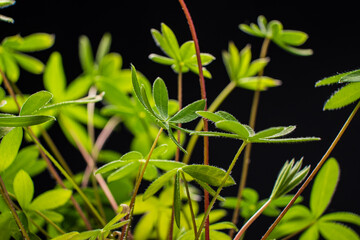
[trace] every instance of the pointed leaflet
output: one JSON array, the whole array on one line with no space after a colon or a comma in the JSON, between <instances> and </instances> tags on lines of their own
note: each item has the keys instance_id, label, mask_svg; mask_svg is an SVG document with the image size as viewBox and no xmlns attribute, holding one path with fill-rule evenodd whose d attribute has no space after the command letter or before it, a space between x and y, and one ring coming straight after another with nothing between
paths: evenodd
<instances>
[{"instance_id":1,"label":"pointed leaflet","mask_svg":"<svg viewBox=\"0 0 360 240\"><path fill-rule=\"evenodd\" d=\"M46 65L43 78L45 88L53 94L54 94L54 98L57 100L59 99L63 99L65 95L66 80L65 73L63 67L62 58L61 54L59 52L56 52L52 53Z\"/></svg>"},{"instance_id":2,"label":"pointed leaflet","mask_svg":"<svg viewBox=\"0 0 360 240\"><path fill-rule=\"evenodd\" d=\"M240 138L244 140L248 139L249 136L251 136L251 133L247 127L246 127L242 124L241 123L229 120L224 120L216 122L216 127L223 130L228 132L237 134Z\"/></svg>"},{"instance_id":3,"label":"pointed leaflet","mask_svg":"<svg viewBox=\"0 0 360 240\"><path fill-rule=\"evenodd\" d=\"M99 64L104 57L106 55L107 55L110 49L112 38L111 39L111 34L107 33L105 33L102 38L99 44L96 54L96 62Z\"/></svg>"},{"instance_id":4,"label":"pointed leaflet","mask_svg":"<svg viewBox=\"0 0 360 240\"><path fill-rule=\"evenodd\" d=\"M0 172L2 172L8 168L16 158L18 151L22 142L23 135L23 131L22 128L17 127L12 130L4 137L3 138L0 144Z\"/></svg>"},{"instance_id":5,"label":"pointed leaflet","mask_svg":"<svg viewBox=\"0 0 360 240\"><path fill-rule=\"evenodd\" d=\"M89 73L93 70L94 62L93 54L90 41L85 35L84 35L79 38L79 56L81 65L84 72Z\"/></svg>"},{"instance_id":6,"label":"pointed leaflet","mask_svg":"<svg viewBox=\"0 0 360 240\"><path fill-rule=\"evenodd\" d=\"M43 33L35 33L22 38L21 44L18 45L13 47L12 49L23 52L31 52L44 50L49 48L54 44L55 36L51 34Z\"/></svg>"},{"instance_id":7,"label":"pointed leaflet","mask_svg":"<svg viewBox=\"0 0 360 240\"><path fill-rule=\"evenodd\" d=\"M123 178L131 174L136 173L139 168L140 163L137 161L132 161L134 162L129 162L129 163L123 166L108 176L107 181L110 182Z\"/></svg>"},{"instance_id":8,"label":"pointed leaflet","mask_svg":"<svg viewBox=\"0 0 360 240\"><path fill-rule=\"evenodd\" d=\"M322 86L329 85L337 83L339 83L342 78L345 77L350 74L357 72L359 70L354 70L356 71L351 71L335 75L325 78L319 81L314 85L317 87Z\"/></svg>"},{"instance_id":9,"label":"pointed leaflet","mask_svg":"<svg viewBox=\"0 0 360 240\"><path fill-rule=\"evenodd\" d=\"M359 240L360 238L358 234L353 230L341 224L332 222L319 222L318 225L321 235L322 235L328 240Z\"/></svg>"},{"instance_id":10,"label":"pointed leaflet","mask_svg":"<svg viewBox=\"0 0 360 240\"><path fill-rule=\"evenodd\" d=\"M359 82L360 80L360 70L356 70L342 77L339 82Z\"/></svg>"},{"instance_id":11,"label":"pointed leaflet","mask_svg":"<svg viewBox=\"0 0 360 240\"><path fill-rule=\"evenodd\" d=\"M44 68L44 64L39 60L35 58L25 54L17 53L13 53L13 57L15 58L17 62L22 68L31 73L36 74L40 74L43 72Z\"/></svg>"},{"instance_id":12,"label":"pointed leaflet","mask_svg":"<svg viewBox=\"0 0 360 240\"><path fill-rule=\"evenodd\" d=\"M321 216L324 212L329 204L333 195L338 182L339 174L339 167L337 161L333 158L329 158L319 172L314 182L311 193L310 204L310 208L314 216L317 217Z\"/></svg>"},{"instance_id":13,"label":"pointed leaflet","mask_svg":"<svg viewBox=\"0 0 360 240\"><path fill-rule=\"evenodd\" d=\"M33 94L28 98L27 99L22 106L19 114L20 116L25 115L31 115L36 113L37 112L43 107L51 100L53 96L50 92L46 91L40 91L34 94Z\"/></svg>"},{"instance_id":14,"label":"pointed leaflet","mask_svg":"<svg viewBox=\"0 0 360 240\"><path fill-rule=\"evenodd\" d=\"M166 24L162 23L161 25L161 29L164 39L167 43L173 57L175 59L179 61L180 59L180 50L178 42L174 33L173 32Z\"/></svg>"},{"instance_id":15,"label":"pointed leaflet","mask_svg":"<svg viewBox=\"0 0 360 240\"><path fill-rule=\"evenodd\" d=\"M317 224L314 224L311 226L302 234L301 235L299 239L300 240L318 240L319 238L319 232Z\"/></svg>"},{"instance_id":16,"label":"pointed leaflet","mask_svg":"<svg viewBox=\"0 0 360 240\"><path fill-rule=\"evenodd\" d=\"M195 113L198 112L196 111L203 110L205 106L205 100L199 100L190 104L183 108L179 111L173 116L169 119L169 122L176 123L186 123L191 121L197 118L199 116Z\"/></svg>"},{"instance_id":17,"label":"pointed leaflet","mask_svg":"<svg viewBox=\"0 0 360 240\"><path fill-rule=\"evenodd\" d=\"M173 169L165 173L154 181L151 184L146 190L143 195L143 199L144 201L152 196L161 188L167 183L168 183L173 176L177 174L178 169Z\"/></svg>"},{"instance_id":18,"label":"pointed leaflet","mask_svg":"<svg viewBox=\"0 0 360 240\"><path fill-rule=\"evenodd\" d=\"M360 98L360 83L356 82L357 83L351 83L343 87L333 94L327 101L324 107L325 110L329 110L341 108L350 104L356 101Z\"/></svg>"},{"instance_id":19,"label":"pointed leaflet","mask_svg":"<svg viewBox=\"0 0 360 240\"><path fill-rule=\"evenodd\" d=\"M297 128L294 126L290 126L286 127L273 127L257 132L252 138L252 139L267 138L273 138L278 137L289 134L290 133Z\"/></svg>"},{"instance_id":20,"label":"pointed leaflet","mask_svg":"<svg viewBox=\"0 0 360 240\"><path fill-rule=\"evenodd\" d=\"M192 177L213 186L220 186L222 183L226 174L226 172L222 169L213 166L203 165L189 165L182 168L183 171L188 174ZM229 176L226 181L224 185L225 187L228 186L234 185L235 183L234 179L230 176Z\"/></svg>"},{"instance_id":21,"label":"pointed leaflet","mask_svg":"<svg viewBox=\"0 0 360 240\"><path fill-rule=\"evenodd\" d=\"M177 171L175 176L174 193L174 211L175 221L178 228L180 229L180 222L181 204L181 198L180 191L181 193L180 184L180 173L181 172Z\"/></svg>"},{"instance_id":22,"label":"pointed leaflet","mask_svg":"<svg viewBox=\"0 0 360 240\"><path fill-rule=\"evenodd\" d=\"M20 170L16 175L13 182L13 187L16 198L18 202L22 209L27 210L27 209L31 202L34 194L34 185L32 180L28 173L22 170Z\"/></svg>"},{"instance_id":23,"label":"pointed leaflet","mask_svg":"<svg viewBox=\"0 0 360 240\"><path fill-rule=\"evenodd\" d=\"M168 118L168 103L169 99L168 96L168 92L166 86L164 82L161 78L157 78L154 83L153 86L153 96L156 108L157 108L161 117L165 120Z\"/></svg>"},{"instance_id":24,"label":"pointed leaflet","mask_svg":"<svg viewBox=\"0 0 360 240\"><path fill-rule=\"evenodd\" d=\"M41 194L33 200L29 207L30 209L39 211L48 210L54 209L63 205L70 199L72 192L71 190L65 189L53 189L55 190L50 190L46 192Z\"/></svg>"},{"instance_id":25,"label":"pointed leaflet","mask_svg":"<svg viewBox=\"0 0 360 240\"><path fill-rule=\"evenodd\" d=\"M360 215L354 213L348 212L332 212L334 213L330 213L323 215L320 219L320 221L330 221L341 222L345 222L350 223L355 225L360 226Z\"/></svg>"},{"instance_id":26,"label":"pointed leaflet","mask_svg":"<svg viewBox=\"0 0 360 240\"><path fill-rule=\"evenodd\" d=\"M55 120L55 118L51 116L36 115L24 116L17 116L6 114L0 114L0 127L23 127L41 124L51 120Z\"/></svg>"}]
</instances>

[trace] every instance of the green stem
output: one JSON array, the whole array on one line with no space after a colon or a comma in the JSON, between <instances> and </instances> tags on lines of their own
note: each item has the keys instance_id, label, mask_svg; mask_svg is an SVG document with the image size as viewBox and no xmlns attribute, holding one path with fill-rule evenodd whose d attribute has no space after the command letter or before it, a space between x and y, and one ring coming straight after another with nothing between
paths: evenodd
<instances>
[{"instance_id":1,"label":"green stem","mask_svg":"<svg viewBox=\"0 0 360 240\"><path fill-rule=\"evenodd\" d=\"M59 233L63 234L67 233L64 231L56 224L44 214L41 211L35 210L35 213L39 215L41 217L48 223L54 227Z\"/></svg>"},{"instance_id":2,"label":"green stem","mask_svg":"<svg viewBox=\"0 0 360 240\"><path fill-rule=\"evenodd\" d=\"M59 163L44 147L33 134L32 134L25 128L27 132L31 137L34 142L44 153L54 165L63 175L70 183L79 194L89 208L93 214L101 224L101 225L105 226L105 221L103 220L98 212L87 197L82 191L80 188L65 170Z\"/></svg>"},{"instance_id":3,"label":"green stem","mask_svg":"<svg viewBox=\"0 0 360 240\"><path fill-rule=\"evenodd\" d=\"M194 231L194 235L196 238L197 232L197 228L195 219L195 215L194 213L191 199L188 185L185 177L184 172L181 171L181 173L184 183L185 187L188 200L189 204L190 211L193 227Z\"/></svg>"},{"instance_id":4,"label":"green stem","mask_svg":"<svg viewBox=\"0 0 360 240\"><path fill-rule=\"evenodd\" d=\"M234 240L239 240L248 228L262 213L270 204L272 199L269 199L252 217L247 221L239 231L235 237Z\"/></svg>"},{"instance_id":5,"label":"green stem","mask_svg":"<svg viewBox=\"0 0 360 240\"><path fill-rule=\"evenodd\" d=\"M237 197L237 203L233 212L232 222L236 225L238 220L239 211L241 199L242 197L242 193L246 185L246 183L249 167L252 144L251 143L245 148L243 163L241 176ZM257 88L254 93L251 109L249 122L249 126L253 129L255 129L256 119L260 98L260 92L259 88ZM270 43L270 39L266 38L265 38L262 45L260 56L260 58L265 58L267 54L268 48ZM264 72L264 68L258 73L258 77L259 77L263 76ZM229 233L229 236L232 238L234 231L232 228ZM258 86L260 85L260 81L258 81Z\"/></svg>"},{"instance_id":6,"label":"green stem","mask_svg":"<svg viewBox=\"0 0 360 240\"><path fill-rule=\"evenodd\" d=\"M20 231L24 239L29 240L30 240L30 238L27 233L14 207L14 205L11 199L10 198L5 185L1 176L0 177L0 190L1 194L3 197L5 202L9 208L14 219L19 228Z\"/></svg>"},{"instance_id":7,"label":"green stem","mask_svg":"<svg viewBox=\"0 0 360 240\"><path fill-rule=\"evenodd\" d=\"M130 206L130 214L128 215L130 220L130 222L125 226L126 228L124 239L125 240L127 239L127 236L131 225L133 214L133 212L135 204L135 200L143 177L147 166L151 157L152 153L156 146L161 134L163 130L163 128L160 128L156 137L150 150L150 151L138 178L136 182L136 183L133 194L131 199Z\"/></svg>"},{"instance_id":8,"label":"green stem","mask_svg":"<svg viewBox=\"0 0 360 240\"><path fill-rule=\"evenodd\" d=\"M221 92L209 107L207 111L212 112L216 111L218 108L228 96L235 88L237 84L233 81L231 81ZM188 154L184 155L183 159L181 160L186 164L188 164L197 141L199 137L199 135L192 135L188 143L186 150ZM203 129L204 123L201 119L195 129L195 131L199 131Z\"/></svg>"},{"instance_id":9,"label":"green stem","mask_svg":"<svg viewBox=\"0 0 360 240\"><path fill-rule=\"evenodd\" d=\"M221 191L227 180L230 175L230 174L238 159L248 142L244 141L238 150L231 163L221 183L212 199L212 200L209 205L209 207L205 212L204 217L197 233L197 235L195 239L198 240L199 238L205 223L205 219L209 216L211 209L214 205L217 198L220 194Z\"/></svg>"},{"instance_id":10,"label":"green stem","mask_svg":"<svg viewBox=\"0 0 360 240\"><path fill-rule=\"evenodd\" d=\"M356 114L360 107L360 101L359 101L351 113L348 118L328 149L323 156L317 165L296 193L288 204L283 210L277 218L264 235L261 240L265 240L269 235L284 216L297 199L309 184L315 176L325 162L328 158L335 147L341 138L348 127L350 123Z\"/></svg>"}]
</instances>

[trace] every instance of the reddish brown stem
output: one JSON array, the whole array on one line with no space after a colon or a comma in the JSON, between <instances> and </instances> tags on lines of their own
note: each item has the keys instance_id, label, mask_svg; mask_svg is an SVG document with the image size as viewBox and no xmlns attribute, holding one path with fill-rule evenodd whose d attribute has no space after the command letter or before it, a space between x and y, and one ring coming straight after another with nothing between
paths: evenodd
<instances>
[{"instance_id":1,"label":"reddish brown stem","mask_svg":"<svg viewBox=\"0 0 360 240\"><path fill-rule=\"evenodd\" d=\"M264 235L261 239L261 240L265 240L270 234L284 216L297 199L309 184L315 176L325 162L326 161L337 144L346 130L353 118L359 109L360 107L360 100L346 121L336 137L322 158L303 184L288 204L283 210L277 218Z\"/></svg>"},{"instance_id":2,"label":"reddish brown stem","mask_svg":"<svg viewBox=\"0 0 360 240\"><path fill-rule=\"evenodd\" d=\"M185 0L179 0L179 2L182 8L188 23L192 37L195 46L197 61L198 63L199 75L201 94L201 98L205 100L205 106L204 110L206 111L207 110L205 81L203 73L203 69L200 54L200 49L198 40L194 24L191 17L190 13L184 1ZM204 136L204 165L209 165L209 142L208 137ZM204 207L205 211L207 211L209 204L209 195L207 191L205 191L204 196ZM205 228L205 240L209 240L209 218L206 219ZM208 123L207 119L203 119L204 123L204 131L208 131Z\"/></svg>"}]
</instances>

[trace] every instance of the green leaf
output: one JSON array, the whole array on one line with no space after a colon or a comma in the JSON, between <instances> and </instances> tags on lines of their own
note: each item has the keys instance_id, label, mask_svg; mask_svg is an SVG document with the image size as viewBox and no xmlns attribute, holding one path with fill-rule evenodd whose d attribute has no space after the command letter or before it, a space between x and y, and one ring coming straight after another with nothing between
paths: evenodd
<instances>
[{"instance_id":1,"label":"green leaf","mask_svg":"<svg viewBox=\"0 0 360 240\"><path fill-rule=\"evenodd\" d=\"M90 40L84 35L82 35L79 39L79 56L81 65L84 72L88 73L92 72L94 64L93 52L92 51Z\"/></svg>"},{"instance_id":2,"label":"green leaf","mask_svg":"<svg viewBox=\"0 0 360 240\"><path fill-rule=\"evenodd\" d=\"M193 41L187 41L181 45L180 50L181 59L184 60L188 59L195 55L196 53L195 49L195 45Z\"/></svg>"},{"instance_id":3,"label":"green leaf","mask_svg":"<svg viewBox=\"0 0 360 240\"><path fill-rule=\"evenodd\" d=\"M256 143L271 143L275 144L280 143L298 143L302 142L317 141L321 140L320 138L316 137L300 137L298 138L281 138L277 139L269 138L260 139L250 140L251 142Z\"/></svg>"},{"instance_id":4,"label":"green leaf","mask_svg":"<svg viewBox=\"0 0 360 240\"><path fill-rule=\"evenodd\" d=\"M286 30L282 31L281 37L280 37L283 43L288 44L294 46L299 46L303 44L307 41L308 37L309 36L305 33L300 31L290 30Z\"/></svg>"},{"instance_id":5,"label":"green leaf","mask_svg":"<svg viewBox=\"0 0 360 240\"><path fill-rule=\"evenodd\" d=\"M198 117L197 112L197 111L202 110L204 109L205 105L205 100L198 100L186 106L179 111L169 119L169 122L176 123L186 123L192 121Z\"/></svg>"},{"instance_id":6,"label":"green leaf","mask_svg":"<svg viewBox=\"0 0 360 240\"><path fill-rule=\"evenodd\" d=\"M354 70L356 71L351 71L339 74L334 75L323 79L318 81L315 85L315 87L330 85L332 84L339 83L342 78L348 75L358 71L359 70Z\"/></svg>"},{"instance_id":7,"label":"green leaf","mask_svg":"<svg viewBox=\"0 0 360 240\"><path fill-rule=\"evenodd\" d=\"M359 82L360 80L360 70L356 70L342 77L339 82L341 83L346 82Z\"/></svg>"},{"instance_id":8,"label":"green leaf","mask_svg":"<svg viewBox=\"0 0 360 240\"><path fill-rule=\"evenodd\" d=\"M334 193L337 185L340 172L338 162L333 158L329 158L326 162L321 169L316 177L312 188L310 200L310 208L313 214L316 218L320 217L324 212L329 204Z\"/></svg>"},{"instance_id":9,"label":"green leaf","mask_svg":"<svg viewBox=\"0 0 360 240\"><path fill-rule=\"evenodd\" d=\"M5 66L4 70L7 76L10 81L15 82L19 79L20 71L18 66L13 56L4 49L2 52L1 56L3 59L3 63Z\"/></svg>"},{"instance_id":10,"label":"green leaf","mask_svg":"<svg viewBox=\"0 0 360 240\"><path fill-rule=\"evenodd\" d=\"M112 182L116 180L121 179L129 175L137 172L139 168L139 164L141 164L137 161L133 161L123 166L108 176L107 180L108 182Z\"/></svg>"},{"instance_id":11,"label":"green leaf","mask_svg":"<svg viewBox=\"0 0 360 240\"><path fill-rule=\"evenodd\" d=\"M62 235L58 236L54 238L51 239L53 240L67 240L74 239L72 238L80 233L78 232L73 231L73 232L66 233Z\"/></svg>"},{"instance_id":12,"label":"green leaf","mask_svg":"<svg viewBox=\"0 0 360 240\"><path fill-rule=\"evenodd\" d=\"M31 115L35 114L51 100L53 96L50 92L46 91L40 91L38 92L33 94L27 98L27 99L22 106L19 115L22 116L27 115Z\"/></svg>"},{"instance_id":13,"label":"green leaf","mask_svg":"<svg viewBox=\"0 0 360 240\"><path fill-rule=\"evenodd\" d=\"M258 90L260 91L264 91L268 90L268 88L280 86L282 82L279 80L264 76L260 77L252 77L240 78L240 79L236 81L238 87L254 91Z\"/></svg>"},{"instance_id":14,"label":"green leaf","mask_svg":"<svg viewBox=\"0 0 360 240\"><path fill-rule=\"evenodd\" d=\"M96 170L95 174L102 174L118 168L126 165L130 162L128 161L116 160L102 166L98 169Z\"/></svg>"},{"instance_id":15,"label":"green leaf","mask_svg":"<svg viewBox=\"0 0 360 240\"><path fill-rule=\"evenodd\" d=\"M5 136L3 138L0 144L0 172L2 172L8 168L16 158L18 151L22 142L23 135L23 131L22 128L17 127L12 130Z\"/></svg>"},{"instance_id":16,"label":"green leaf","mask_svg":"<svg viewBox=\"0 0 360 240\"><path fill-rule=\"evenodd\" d=\"M351 83L343 87L333 94L327 101L324 107L324 110L329 110L338 109L346 106L356 101L360 98L360 83L356 82L357 83Z\"/></svg>"},{"instance_id":17,"label":"green leaf","mask_svg":"<svg viewBox=\"0 0 360 240\"><path fill-rule=\"evenodd\" d=\"M65 73L63 68L62 57L60 53L59 52L55 52L53 53L52 53L46 65L43 78L45 88L53 94L55 99L64 99L65 95L66 80Z\"/></svg>"},{"instance_id":18,"label":"green leaf","mask_svg":"<svg viewBox=\"0 0 360 240\"><path fill-rule=\"evenodd\" d=\"M359 235L353 230L352 229L345 226L337 223L327 222L319 222L318 225L321 235L322 235L328 240L356 240L360 239Z\"/></svg>"},{"instance_id":19,"label":"green leaf","mask_svg":"<svg viewBox=\"0 0 360 240\"><path fill-rule=\"evenodd\" d=\"M46 192L41 194L33 200L29 207L31 209L41 211L54 209L64 205L70 199L72 192L71 190L65 189L53 189L55 190L50 190Z\"/></svg>"},{"instance_id":20,"label":"green leaf","mask_svg":"<svg viewBox=\"0 0 360 240\"><path fill-rule=\"evenodd\" d=\"M129 210L130 210L129 206L125 205L126 204L121 204L118 209L117 212L119 212L116 216L111 219L104 227L103 229L106 230L111 230L112 226L122 219L122 218L128 214L129 214Z\"/></svg>"},{"instance_id":21,"label":"green leaf","mask_svg":"<svg viewBox=\"0 0 360 240\"><path fill-rule=\"evenodd\" d=\"M180 59L180 50L178 42L174 33L173 32L166 24L162 23L161 26L161 31L163 35L164 39L167 43L171 52L171 56L175 59L179 61Z\"/></svg>"},{"instance_id":22,"label":"green leaf","mask_svg":"<svg viewBox=\"0 0 360 240\"><path fill-rule=\"evenodd\" d=\"M176 168L177 169L182 167L186 165L185 163L179 162L168 160L160 160L150 159L149 162L158 168L165 171L169 171Z\"/></svg>"},{"instance_id":23,"label":"green leaf","mask_svg":"<svg viewBox=\"0 0 360 240\"><path fill-rule=\"evenodd\" d=\"M319 230L317 224L315 224L311 226L302 234L301 235L299 239L300 240L318 240L319 238Z\"/></svg>"},{"instance_id":24,"label":"green leaf","mask_svg":"<svg viewBox=\"0 0 360 240\"><path fill-rule=\"evenodd\" d=\"M253 139L264 138L271 138L278 137L289 134L290 133L297 128L294 126L291 126L287 127L272 127L258 132L252 137Z\"/></svg>"},{"instance_id":25,"label":"green leaf","mask_svg":"<svg viewBox=\"0 0 360 240\"><path fill-rule=\"evenodd\" d=\"M15 4L15 0L1 0L0 3L0 8L4 8L12 5Z\"/></svg>"},{"instance_id":26,"label":"green leaf","mask_svg":"<svg viewBox=\"0 0 360 240\"><path fill-rule=\"evenodd\" d=\"M14 23L14 19L13 18L2 15L0 15L0 20L6 22L10 23Z\"/></svg>"},{"instance_id":27,"label":"green leaf","mask_svg":"<svg viewBox=\"0 0 360 240\"><path fill-rule=\"evenodd\" d=\"M34 74L40 74L43 72L44 68L44 64L39 60L35 58L28 55L17 53L13 53L13 55L20 66L27 71Z\"/></svg>"},{"instance_id":28,"label":"green leaf","mask_svg":"<svg viewBox=\"0 0 360 240\"><path fill-rule=\"evenodd\" d=\"M32 52L44 50L49 48L54 44L55 36L51 34L43 33L34 33L23 38L23 40L20 45L19 45L15 48L14 49L18 51L25 52Z\"/></svg>"},{"instance_id":29,"label":"green leaf","mask_svg":"<svg viewBox=\"0 0 360 240\"><path fill-rule=\"evenodd\" d=\"M211 224L210 227L211 230L218 230L231 229L235 229L233 230L238 231L238 229L235 224L234 224L231 222L219 222L217 223Z\"/></svg>"},{"instance_id":30,"label":"green leaf","mask_svg":"<svg viewBox=\"0 0 360 240\"><path fill-rule=\"evenodd\" d=\"M174 193L174 211L175 221L178 228L180 228L180 221L181 205L181 201L180 190L181 192L180 185L180 173L181 172L177 171L175 176Z\"/></svg>"},{"instance_id":31,"label":"green leaf","mask_svg":"<svg viewBox=\"0 0 360 240\"><path fill-rule=\"evenodd\" d=\"M216 123L216 122L220 121L225 120L223 117L218 114L206 111L196 111L196 115L197 113L198 115L211 121Z\"/></svg>"},{"instance_id":32,"label":"green leaf","mask_svg":"<svg viewBox=\"0 0 360 240\"><path fill-rule=\"evenodd\" d=\"M150 185L146 190L143 195L143 199L144 201L152 196L161 188L167 183L170 181L173 176L177 173L178 169L173 169L169 171L162 175L150 184Z\"/></svg>"},{"instance_id":33,"label":"green leaf","mask_svg":"<svg viewBox=\"0 0 360 240\"><path fill-rule=\"evenodd\" d=\"M13 130L13 127L0 127L0 139L1 139L12 130Z\"/></svg>"},{"instance_id":34,"label":"green leaf","mask_svg":"<svg viewBox=\"0 0 360 240\"><path fill-rule=\"evenodd\" d=\"M154 83L153 86L153 94L155 105L158 110L161 117L165 120L168 118L168 101L169 101L167 88L164 82L161 78L157 78Z\"/></svg>"},{"instance_id":35,"label":"green leaf","mask_svg":"<svg viewBox=\"0 0 360 240\"><path fill-rule=\"evenodd\" d=\"M215 196L216 195L216 191L213 189L206 183L198 179L194 179L198 184L212 196ZM225 201L225 198L221 197L223 196L218 195L217 198L217 200L221 201Z\"/></svg>"},{"instance_id":36,"label":"green leaf","mask_svg":"<svg viewBox=\"0 0 360 240\"><path fill-rule=\"evenodd\" d=\"M79 234L77 234L70 238L69 240L89 240L87 239L91 240L94 239L91 237L98 237L100 235L101 231L101 229L94 229L96 230L91 230L83 232L82 232Z\"/></svg>"},{"instance_id":37,"label":"green leaf","mask_svg":"<svg viewBox=\"0 0 360 240\"><path fill-rule=\"evenodd\" d=\"M241 123L229 120L223 120L215 123L216 127L223 130L228 132L237 134L241 139L246 140L253 134L247 129L249 128L246 127L242 124Z\"/></svg>"},{"instance_id":38,"label":"green leaf","mask_svg":"<svg viewBox=\"0 0 360 240\"><path fill-rule=\"evenodd\" d=\"M344 222L360 226L360 216L357 214L349 212L332 212L334 213L330 213L323 215L320 219L320 221L331 221L340 222Z\"/></svg>"},{"instance_id":39,"label":"green leaf","mask_svg":"<svg viewBox=\"0 0 360 240\"><path fill-rule=\"evenodd\" d=\"M0 114L0 127L23 127L41 124L46 122L48 121L55 120L55 118L51 116L38 115L24 116L17 116L5 114Z\"/></svg>"},{"instance_id":40,"label":"green leaf","mask_svg":"<svg viewBox=\"0 0 360 240\"><path fill-rule=\"evenodd\" d=\"M110 49L112 38L110 33L105 33L101 39L101 40L98 47L96 54L96 62L99 64L104 57L104 56L108 54Z\"/></svg>"},{"instance_id":41,"label":"green leaf","mask_svg":"<svg viewBox=\"0 0 360 240\"><path fill-rule=\"evenodd\" d=\"M173 65L175 62L175 60L171 58L166 57L158 55L159 54L150 54L149 56L149 60L150 59L155 62L160 64L167 65Z\"/></svg>"},{"instance_id":42,"label":"green leaf","mask_svg":"<svg viewBox=\"0 0 360 240\"><path fill-rule=\"evenodd\" d=\"M19 204L23 210L27 210L32 200L34 193L34 185L32 180L28 173L22 170L20 170L16 175L14 179L13 186L14 192L17 200Z\"/></svg>"},{"instance_id":43,"label":"green leaf","mask_svg":"<svg viewBox=\"0 0 360 240\"><path fill-rule=\"evenodd\" d=\"M213 186L220 186L222 183L226 174L226 172L222 169L213 166L203 165L189 165L182 168L183 171L188 174L194 178ZM226 181L224 185L225 187L228 186L234 185L235 183L234 179L230 176L229 176Z\"/></svg>"}]
</instances>

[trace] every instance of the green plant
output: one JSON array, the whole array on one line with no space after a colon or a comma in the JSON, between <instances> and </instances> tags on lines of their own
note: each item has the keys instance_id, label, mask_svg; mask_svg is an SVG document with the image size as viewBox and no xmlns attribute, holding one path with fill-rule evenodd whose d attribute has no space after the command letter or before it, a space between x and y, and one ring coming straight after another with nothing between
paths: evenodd
<instances>
[{"instance_id":1,"label":"green plant","mask_svg":"<svg viewBox=\"0 0 360 240\"><path fill-rule=\"evenodd\" d=\"M211 54L201 53L194 25L184 1L179 0L190 28L192 39L180 45L173 30L162 22L160 31L152 29L150 34L166 56L153 53L148 57L156 63L171 66L178 79L177 100L170 99L170 83L158 77L151 83L133 64L125 70L121 54L110 52L112 38L109 33L104 34L94 55L90 40L86 35L79 38L79 56L82 72L73 81L67 81L61 53L54 50L45 64L26 53L48 49L54 45L54 35L38 33L23 37L19 35L5 38L0 47L0 70L3 86L0 90L0 231L1 239L53 239L57 240L108 239L176 239L180 240L205 239L233 239L244 239L246 230L263 214L277 219L262 239L284 238L289 239L301 233L300 239L318 239L320 235L327 239L360 239L357 232L338 223L343 222L360 226L359 214L345 212L325 213L335 190L339 173L338 163L329 156L360 106L359 102L337 137L317 166L310 172L310 166L302 167L304 159L285 161L267 198L259 201L259 192L246 186L247 175L250 170L249 163L252 144L285 144L318 141L319 137L287 137L295 130L295 126L277 126L254 131L260 93L281 85L281 81L263 74L271 59L267 57L269 44L273 42L282 49L295 55L310 56L313 50L299 48L309 38L305 32L283 29L282 23L259 16L257 24L239 25L243 32L264 39L259 59L252 60L252 48L247 44L240 52L234 43L230 42L227 50L221 54L230 82L210 104L206 95L205 79L214 77L206 67L216 59ZM317 86L341 83L347 83L325 103L324 110L341 108L359 100L359 69L318 81ZM245 125L231 113L218 109L235 88L254 93L249 122ZM226 169L215 166L209 157L209 143L214 137L239 141L238 149ZM62 146L52 139L50 130L58 125L71 147L78 150L85 162L85 170L73 172L68 161L62 154ZM200 79L200 99L183 106L183 73L192 72ZM44 89L32 94L21 92L21 69L37 74L43 74ZM223 188L234 186L238 182L230 175L237 169L236 162L244 154L242 173L237 196L221 196ZM35 180L46 168L56 183L52 189L36 195L37 185ZM112 134L121 136L121 141L130 142L128 150L106 149L105 143ZM299 196L315 177L308 208L299 204L304 197ZM198 137L203 138L203 159L194 159L193 154ZM224 209L233 209L233 222L223 220L229 211ZM12 5L14 1L0 1L0 7ZM295 196L290 192L303 182ZM243 225L236 224L239 219L244 221ZM221 209L214 209L219 201Z\"/></svg>"}]
</instances>

